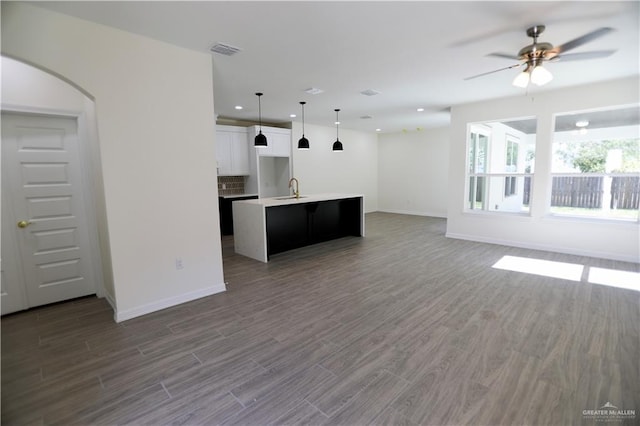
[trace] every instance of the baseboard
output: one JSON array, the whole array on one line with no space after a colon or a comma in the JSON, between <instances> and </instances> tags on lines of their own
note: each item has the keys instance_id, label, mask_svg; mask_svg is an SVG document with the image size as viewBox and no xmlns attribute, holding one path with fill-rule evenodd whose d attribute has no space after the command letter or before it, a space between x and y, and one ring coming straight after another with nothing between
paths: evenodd
<instances>
[{"instance_id":1,"label":"baseboard","mask_svg":"<svg viewBox=\"0 0 640 426\"><path fill-rule=\"evenodd\" d=\"M622 255L617 253L593 251L594 250L586 250L569 247L563 247L541 244L535 244L510 240L504 240L480 236L452 233L446 232L445 237L450 238L486 243L514 247L560 253L597 258L614 260L635 263L639 263L639 259L629 256Z\"/></svg>"},{"instance_id":2,"label":"baseboard","mask_svg":"<svg viewBox=\"0 0 640 426\"><path fill-rule=\"evenodd\" d=\"M114 319L115 317L115 313L117 312L116 303L112 295L106 292L105 291L103 296L111 307L114 313Z\"/></svg>"},{"instance_id":3,"label":"baseboard","mask_svg":"<svg viewBox=\"0 0 640 426\"><path fill-rule=\"evenodd\" d=\"M378 209L377 212L396 214L411 215L416 216L431 217L442 218L446 219L446 214L429 212L423 212L406 210L384 209Z\"/></svg>"},{"instance_id":4,"label":"baseboard","mask_svg":"<svg viewBox=\"0 0 640 426\"><path fill-rule=\"evenodd\" d=\"M114 307L114 318L116 322L120 322L144 315L164 309L184 303L204 297L223 292L227 289L223 283L216 286L203 289L183 294L173 297L160 300L130 309L124 310L119 310Z\"/></svg>"}]
</instances>

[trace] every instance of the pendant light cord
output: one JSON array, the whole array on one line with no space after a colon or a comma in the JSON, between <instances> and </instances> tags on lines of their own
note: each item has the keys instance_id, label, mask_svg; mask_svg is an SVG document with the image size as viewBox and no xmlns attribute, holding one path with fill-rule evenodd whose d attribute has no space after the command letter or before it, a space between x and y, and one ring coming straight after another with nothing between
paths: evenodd
<instances>
[{"instance_id":1,"label":"pendant light cord","mask_svg":"<svg viewBox=\"0 0 640 426\"><path fill-rule=\"evenodd\" d=\"M259 121L260 133L261 131L261 95L262 97L263 93L256 93L257 97L258 95L259 103Z\"/></svg>"},{"instance_id":2,"label":"pendant light cord","mask_svg":"<svg viewBox=\"0 0 640 426\"><path fill-rule=\"evenodd\" d=\"M338 132L339 124L339 117L338 115L340 110L339 109L335 109L336 113L336 139L339 140L339 130Z\"/></svg>"},{"instance_id":3,"label":"pendant light cord","mask_svg":"<svg viewBox=\"0 0 640 426\"><path fill-rule=\"evenodd\" d=\"M259 96L258 95L259 99L259 121L260 131L261 129L261 97Z\"/></svg>"}]
</instances>

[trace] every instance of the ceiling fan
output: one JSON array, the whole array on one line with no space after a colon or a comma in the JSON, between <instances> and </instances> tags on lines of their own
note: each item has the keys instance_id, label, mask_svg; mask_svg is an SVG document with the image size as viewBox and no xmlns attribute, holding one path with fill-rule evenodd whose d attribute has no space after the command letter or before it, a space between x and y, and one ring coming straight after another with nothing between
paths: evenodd
<instances>
[{"instance_id":1,"label":"ceiling fan","mask_svg":"<svg viewBox=\"0 0 640 426\"><path fill-rule=\"evenodd\" d=\"M513 79L513 86L525 88L530 82L540 86L545 84L552 80L553 76L543 65L544 62L553 61L570 61L603 58L613 54L616 50L606 50L572 53L564 53L605 35L614 30L608 27L602 27L558 46L554 46L546 42L538 42L538 38L545 29L545 25L536 25L527 29L526 34L533 39L533 43L522 48L517 55L502 53L492 53L486 56L505 58L522 61L517 64L465 78L465 80L470 80L497 72L524 66L526 68Z\"/></svg>"}]
</instances>

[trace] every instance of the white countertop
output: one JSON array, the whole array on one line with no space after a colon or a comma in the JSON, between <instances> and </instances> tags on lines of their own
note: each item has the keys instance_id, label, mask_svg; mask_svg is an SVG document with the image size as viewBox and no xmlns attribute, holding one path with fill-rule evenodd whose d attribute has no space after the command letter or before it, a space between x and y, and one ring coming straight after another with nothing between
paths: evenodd
<instances>
[{"instance_id":1,"label":"white countertop","mask_svg":"<svg viewBox=\"0 0 640 426\"><path fill-rule=\"evenodd\" d=\"M286 196L278 197L253 199L249 200L240 200L235 202L234 205L237 203L242 203L260 205L267 207L298 204L313 202L326 201L351 198L364 197L362 194L352 194L330 193L325 194L309 194L311 195L302 194L297 200L295 197L291 198Z\"/></svg>"}]
</instances>

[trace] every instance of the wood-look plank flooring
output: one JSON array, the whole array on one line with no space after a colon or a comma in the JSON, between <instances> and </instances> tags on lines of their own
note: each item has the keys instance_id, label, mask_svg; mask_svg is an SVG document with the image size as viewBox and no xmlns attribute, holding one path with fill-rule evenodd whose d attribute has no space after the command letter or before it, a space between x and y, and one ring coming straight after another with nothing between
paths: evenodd
<instances>
[{"instance_id":1,"label":"wood-look plank flooring","mask_svg":"<svg viewBox=\"0 0 640 426\"><path fill-rule=\"evenodd\" d=\"M601 424L583 415L583 410L598 409L608 402L624 410L636 410L636 419L624 419L623 424L640 424L640 292L587 283L589 266L637 272L639 265L448 239L444 237L445 219L375 213L366 215L367 237L346 238L273 256L268 265L234 254L232 237L223 239L224 272L229 291L118 324L113 322L113 313L104 300L89 297L2 317L2 425L134 424L139 425L189 424L224 425L312 424L343 425L546 425ZM505 255L581 264L586 267L580 282L491 268Z\"/></svg>"}]
</instances>

